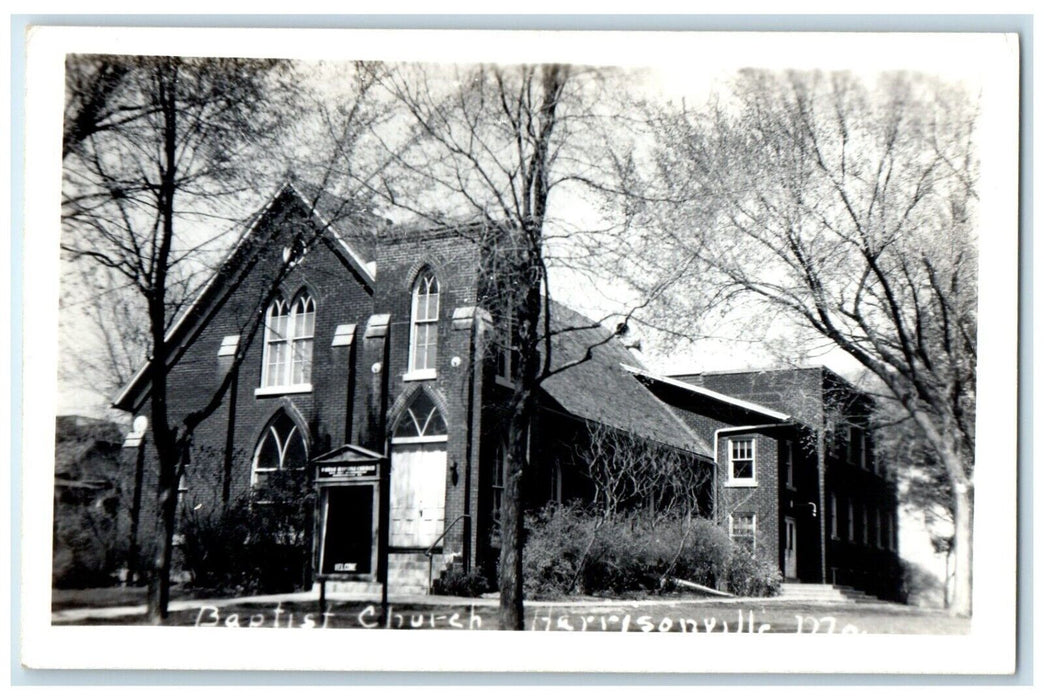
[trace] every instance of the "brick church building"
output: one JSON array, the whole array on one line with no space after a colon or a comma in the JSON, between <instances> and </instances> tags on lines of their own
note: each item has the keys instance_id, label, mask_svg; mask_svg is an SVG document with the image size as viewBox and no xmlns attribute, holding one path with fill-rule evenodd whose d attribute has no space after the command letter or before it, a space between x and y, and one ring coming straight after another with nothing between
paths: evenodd
<instances>
[{"instance_id":1,"label":"brick church building","mask_svg":"<svg viewBox=\"0 0 1044 700\"><path fill-rule=\"evenodd\" d=\"M424 593L450 565L494 574L499 550L499 512L504 482L505 407L512 383L512 354L501 323L482 305L482 248L465 229L394 230L364 217L342 217L344 203L298 184L287 184L261 211L219 272L169 332L169 402L172 416L184 415L206 403L233 367L232 358L244 351L221 406L197 428L179 494L179 509L209 509L256 494L285 475L299 476L314 491L314 516L309 524L315 554L304 577L346 587L372 586L386 579L390 591ZM897 588L896 491L872 456L868 399L825 369L664 377L649 372L612 332L559 305L552 305L554 367L590 357L543 382L539 410L529 435L529 465L523 488L526 507L592 496L574 447L597 427L640 438L670 452L688 468L707 477L704 511L760 557L777 563L788 580L844 583L892 596ZM134 501L141 506L133 547L148 541L156 485L146 427L140 418L124 449L124 462L136 471ZM136 416L148 415L149 386L143 369L121 392L114 405ZM246 332L259 308L265 317L255 333Z\"/></svg>"}]
</instances>

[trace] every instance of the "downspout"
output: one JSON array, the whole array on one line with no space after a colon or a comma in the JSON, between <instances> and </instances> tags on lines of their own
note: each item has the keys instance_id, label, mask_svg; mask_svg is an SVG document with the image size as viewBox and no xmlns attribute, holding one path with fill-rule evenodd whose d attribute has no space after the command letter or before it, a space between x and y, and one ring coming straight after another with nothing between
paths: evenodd
<instances>
[{"instance_id":1,"label":"downspout","mask_svg":"<svg viewBox=\"0 0 1044 700\"><path fill-rule=\"evenodd\" d=\"M818 498L820 505L820 512L825 514L825 436L821 426L817 431L817 446ZM827 583L827 568L825 518L820 518L820 533L819 541L821 553L821 582Z\"/></svg>"},{"instance_id":2,"label":"downspout","mask_svg":"<svg viewBox=\"0 0 1044 700\"><path fill-rule=\"evenodd\" d=\"M819 368L819 384L818 393L820 397L820 413L817 430L817 463L820 512L825 514L825 479L826 455L825 432L824 428L826 424L825 407L822 399L825 389L825 380L824 367ZM821 557L821 583L827 583L827 567L825 518L820 518L820 536L819 540Z\"/></svg>"},{"instance_id":3,"label":"downspout","mask_svg":"<svg viewBox=\"0 0 1044 700\"><path fill-rule=\"evenodd\" d=\"M353 337L348 354L348 374L344 431L344 438L343 443L347 444L354 443L353 437L354 419L354 409L356 389L356 377L357 351L356 349L357 339Z\"/></svg>"},{"instance_id":4,"label":"downspout","mask_svg":"<svg viewBox=\"0 0 1044 700\"><path fill-rule=\"evenodd\" d=\"M475 373L481 369L483 362L476 362L476 340L477 328L480 321L476 312L473 316L472 326L469 333L469 356L471 367L468 378L468 399L466 411L466 435L465 458L464 493L463 511L464 517L462 528L463 532L462 555L464 574L470 573L471 565L471 551L472 527L471 522L472 456L474 427L475 379Z\"/></svg>"}]
</instances>

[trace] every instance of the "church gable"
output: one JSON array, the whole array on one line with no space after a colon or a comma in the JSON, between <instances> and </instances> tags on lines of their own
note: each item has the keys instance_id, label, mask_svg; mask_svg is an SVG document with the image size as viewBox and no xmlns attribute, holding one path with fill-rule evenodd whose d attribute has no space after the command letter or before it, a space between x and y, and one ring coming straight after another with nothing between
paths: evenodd
<instances>
[{"instance_id":1,"label":"church gable","mask_svg":"<svg viewBox=\"0 0 1044 700\"><path fill-rule=\"evenodd\" d=\"M219 368L227 369L241 343L261 344L267 331L256 323L256 314L269 315L272 306L280 301L290 306L299 298L309 298L314 308L322 305L328 312L313 316L319 322L313 333L329 345L338 324L353 323L370 311L374 280L373 264L351 246L343 232L348 230L347 217L335 223L322 217L293 185L287 184L259 213L218 270L184 314L173 325L167 335L172 373L178 373L180 365L200 366L202 353L223 358ZM115 407L135 411L149 395L144 366L115 400ZM242 365L247 369L253 359L248 357ZM324 321L341 319L332 325Z\"/></svg>"}]
</instances>

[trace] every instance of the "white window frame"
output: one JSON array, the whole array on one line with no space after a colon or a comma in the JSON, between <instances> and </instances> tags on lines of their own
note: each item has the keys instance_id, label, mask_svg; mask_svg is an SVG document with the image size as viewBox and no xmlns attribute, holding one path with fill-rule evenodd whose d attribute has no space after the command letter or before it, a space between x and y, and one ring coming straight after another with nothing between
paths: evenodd
<instances>
[{"instance_id":1,"label":"white window frame","mask_svg":"<svg viewBox=\"0 0 1044 700\"><path fill-rule=\"evenodd\" d=\"M396 431L404 420L411 420L419 435L406 437L397 437L393 434L390 441L393 444L411 444L448 442L448 426L445 416L434 401L432 401L432 408L427 415L423 417L423 426L420 418L413 410L416 401L419 397L415 396L396 425ZM447 428L447 432L441 433L426 433L433 417L437 414Z\"/></svg>"},{"instance_id":2,"label":"white window frame","mask_svg":"<svg viewBox=\"0 0 1044 700\"><path fill-rule=\"evenodd\" d=\"M439 320L441 305L441 286L434 271L426 268L418 274L411 293L410 339L407 372L402 378L407 381L434 379L437 375ZM435 346L430 368L417 366L417 353L420 332L423 327L429 345ZM419 303L422 296L426 299L434 294L435 300L434 315L427 315L429 305L425 304L425 314L422 318L419 312ZM422 286L425 290L422 295Z\"/></svg>"},{"instance_id":3,"label":"white window frame","mask_svg":"<svg viewBox=\"0 0 1044 700\"><path fill-rule=\"evenodd\" d=\"M757 443L755 437L737 437L728 439L728 478L725 486L757 486ZM750 443L750 448L751 476L739 478L735 477L735 463L738 461L748 461L748 458L736 459L734 448L741 443Z\"/></svg>"},{"instance_id":4,"label":"white window frame","mask_svg":"<svg viewBox=\"0 0 1044 700\"><path fill-rule=\"evenodd\" d=\"M746 513L744 514L729 514L728 519L729 538L731 543L736 544L737 533L735 527L735 521L739 518L744 518L749 517L751 526L750 539L750 551L752 554L756 551L757 535L757 513ZM741 535L745 538L747 534Z\"/></svg>"},{"instance_id":5,"label":"white window frame","mask_svg":"<svg viewBox=\"0 0 1044 700\"><path fill-rule=\"evenodd\" d=\"M314 333L316 313L316 304L313 297L307 291L302 291L288 304L281 296L272 302L266 312L265 328L260 386L255 391L255 396L279 395L295 393L308 393L313 390L311 382L312 360L314 352ZM296 382L292 381L296 364L297 346L308 344L307 357L307 381ZM285 310L286 325L283 337L279 338L274 332L273 313L278 309ZM273 364L271 356L273 349L278 346L284 347L284 355L281 362ZM308 315L311 315L311 328L306 328ZM272 377L273 371L277 372L280 376Z\"/></svg>"}]
</instances>

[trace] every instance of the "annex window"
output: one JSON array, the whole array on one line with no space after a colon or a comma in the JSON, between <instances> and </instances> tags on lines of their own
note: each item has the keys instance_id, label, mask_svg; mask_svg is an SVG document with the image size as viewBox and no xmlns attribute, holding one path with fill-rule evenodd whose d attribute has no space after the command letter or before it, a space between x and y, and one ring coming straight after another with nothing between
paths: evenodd
<instances>
[{"instance_id":1,"label":"annex window","mask_svg":"<svg viewBox=\"0 0 1044 700\"><path fill-rule=\"evenodd\" d=\"M794 458L794 443L791 441L783 441L781 444L781 451L780 456L782 469L781 470L785 478L785 484L788 489L795 489Z\"/></svg>"},{"instance_id":2,"label":"annex window","mask_svg":"<svg viewBox=\"0 0 1044 700\"><path fill-rule=\"evenodd\" d=\"M281 411L265 430L260 439L255 452L253 463L252 485L259 488L267 485L274 475L290 470L297 471L302 470L307 466L308 457L305 437L291 418Z\"/></svg>"},{"instance_id":3,"label":"annex window","mask_svg":"<svg viewBox=\"0 0 1044 700\"><path fill-rule=\"evenodd\" d=\"M297 391L310 391L315 320L315 303L308 293L302 292L289 304L279 297L270 305L266 314L264 352L261 386L259 393L270 393L274 390Z\"/></svg>"},{"instance_id":4,"label":"annex window","mask_svg":"<svg viewBox=\"0 0 1044 700\"><path fill-rule=\"evenodd\" d=\"M412 401L397 424L393 436L392 441L396 443L421 442L445 442L447 438L447 427L444 417L430 396L424 391L420 391Z\"/></svg>"},{"instance_id":5,"label":"annex window","mask_svg":"<svg viewBox=\"0 0 1044 700\"><path fill-rule=\"evenodd\" d=\"M849 463L864 469L868 467L866 459L866 448L865 432L863 428L855 426L848 426L847 459Z\"/></svg>"},{"instance_id":6,"label":"annex window","mask_svg":"<svg viewBox=\"0 0 1044 700\"><path fill-rule=\"evenodd\" d=\"M862 543L865 545L869 545L870 540L869 531L869 507L864 506L861 510L862 518Z\"/></svg>"},{"instance_id":7,"label":"annex window","mask_svg":"<svg viewBox=\"0 0 1044 700\"><path fill-rule=\"evenodd\" d=\"M733 514L729 516L729 535L732 542L737 545L745 548L751 552L755 552L756 536L756 514L747 513L745 514Z\"/></svg>"},{"instance_id":8,"label":"annex window","mask_svg":"<svg viewBox=\"0 0 1044 700\"><path fill-rule=\"evenodd\" d=\"M439 283L433 272L426 270L419 275L414 285L412 294L411 329L409 365L406 379L416 379L434 378L436 374L436 355L438 336L439 300Z\"/></svg>"},{"instance_id":9,"label":"annex window","mask_svg":"<svg viewBox=\"0 0 1044 700\"><path fill-rule=\"evenodd\" d=\"M491 507L492 519L496 526L500 527L506 476L507 470L508 452L506 444L502 442L498 445L491 475L491 496L492 502Z\"/></svg>"},{"instance_id":10,"label":"annex window","mask_svg":"<svg viewBox=\"0 0 1044 700\"><path fill-rule=\"evenodd\" d=\"M884 548L884 534L882 526L882 521L880 509L875 509L874 513L875 519L875 530L876 546L879 550Z\"/></svg>"},{"instance_id":11,"label":"annex window","mask_svg":"<svg viewBox=\"0 0 1044 700\"><path fill-rule=\"evenodd\" d=\"M855 510L853 501L849 498L847 513L847 527L848 535L847 539L850 543L855 541Z\"/></svg>"},{"instance_id":12,"label":"annex window","mask_svg":"<svg viewBox=\"0 0 1044 700\"><path fill-rule=\"evenodd\" d=\"M755 485L756 481L755 462L755 440L751 438L729 439L729 485Z\"/></svg>"},{"instance_id":13,"label":"annex window","mask_svg":"<svg viewBox=\"0 0 1044 700\"><path fill-rule=\"evenodd\" d=\"M562 496L563 490L563 477L561 464L556 461L551 468L551 501L559 504L563 502Z\"/></svg>"},{"instance_id":14,"label":"annex window","mask_svg":"<svg viewBox=\"0 0 1044 700\"><path fill-rule=\"evenodd\" d=\"M519 356L516 338L516 328L513 315L509 311L497 326L495 344L495 357L496 365L495 380L501 385L512 386L517 376L519 365Z\"/></svg>"},{"instance_id":15,"label":"annex window","mask_svg":"<svg viewBox=\"0 0 1044 700\"><path fill-rule=\"evenodd\" d=\"M835 540L839 539L838 506L838 500L836 494L831 493L830 498L830 530L831 538Z\"/></svg>"}]
</instances>

